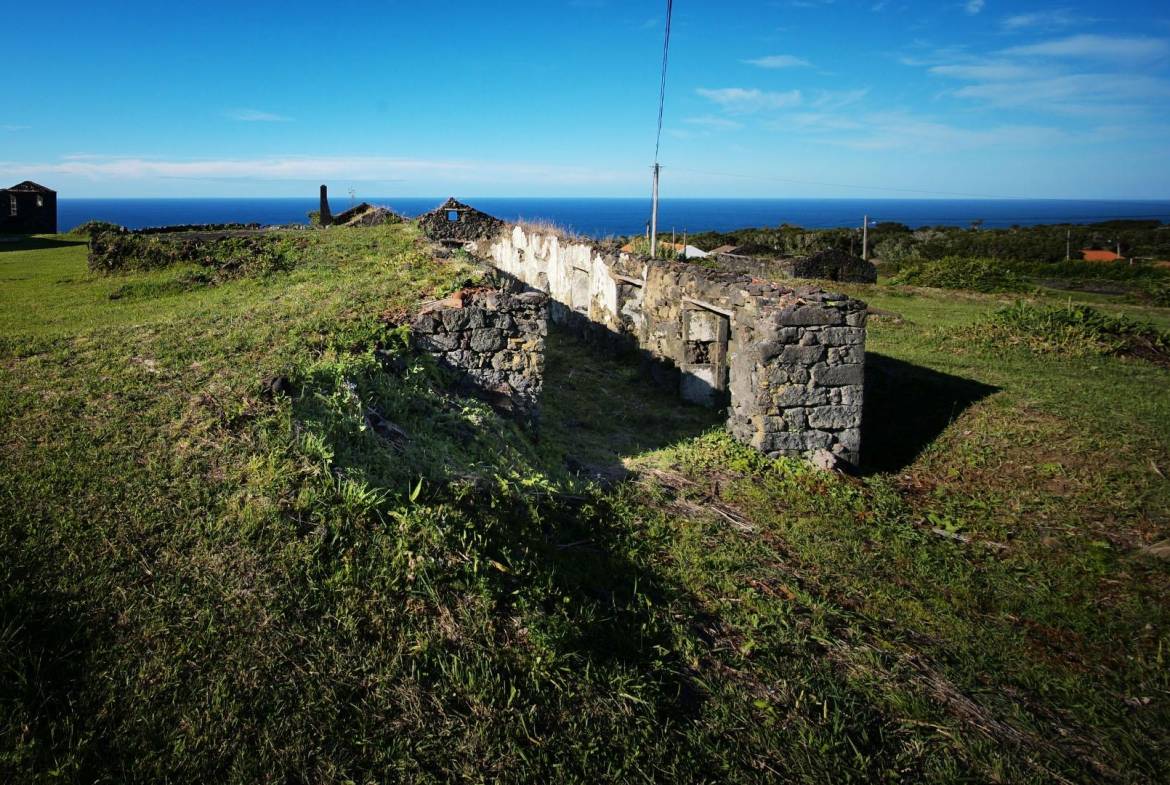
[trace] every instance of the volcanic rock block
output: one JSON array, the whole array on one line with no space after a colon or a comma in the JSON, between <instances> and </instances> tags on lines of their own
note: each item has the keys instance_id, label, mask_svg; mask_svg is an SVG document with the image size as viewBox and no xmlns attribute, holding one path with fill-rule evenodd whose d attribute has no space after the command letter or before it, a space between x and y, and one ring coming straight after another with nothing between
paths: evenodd
<instances>
[{"instance_id":1,"label":"volcanic rock block","mask_svg":"<svg viewBox=\"0 0 1170 785\"><path fill-rule=\"evenodd\" d=\"M540 413L539 400L543 384L544 353L548 316L548 296L536 291L513 294L491 289L464 289L423 309L411 323L413 339L418 347L433 354L441 366L453 372L459 389L483 399L528 427L538 426Z\"/></svg>"}]
</instances>

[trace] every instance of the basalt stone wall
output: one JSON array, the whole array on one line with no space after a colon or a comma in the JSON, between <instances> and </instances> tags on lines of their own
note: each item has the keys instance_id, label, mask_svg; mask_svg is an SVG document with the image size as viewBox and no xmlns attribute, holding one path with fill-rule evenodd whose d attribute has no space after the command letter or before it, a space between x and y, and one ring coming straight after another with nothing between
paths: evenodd
<instances>
[{"instance_id":1,"label":"basalt stone wall","mask_svg":"<svg viewBox=\"0 0 1170 785\"><path fill-rule=\"evenodd\" d=\"M866 309L861 302L811 288L798 288L782 295L779 302L762 310L758 319L745 326L739 352L731 359L731 407L728 428L737 439L769 455L812 455L825 450L835 458L856 465L860 457Z\"/></svg>"},{"instance_id":2,"label":"basalt stone wall","mask_svg":"<svg viewBox=\"0 0 1170 785\"><path fill-rule=\"evenodd\" d=\"M88 266L93 272L114 273L123 271L158 269L178 264L197 264L222 277L285 269L291 264L288 257L290 249L304 243L304 238L292 234L259 229L205 230L198 231L99 231L90 236Z\"/></svg>"},{"instance_id":3,"label":"basalt stone wall","mask_svg":"<svg viewBox=\"0 0 1170 785\"><path fill-rule=\"evenodd\" d=\"M543 384L544 352L548 315L548 297L537 290L514 294L492 289L467 289L424 309L412 320L412 334L418 347L433 354L442 366L455 372L461 386L528 426L536 426L540 415L539 399Z\"/></svg>"},{"instance_id":4,"label":"basalt stone wall","mask_svg":"<svg viewBox=\"0 0 1170 785\"><path fill-rule=\"evenodd\" d=\"M683 399L729 410L729 430L738 439L771 456L809 456L824 452L841 461L856 465L859 457L866 304L812 287L795 287L732 271L717 271L691 264L650 260L581 240L511 225L491 240L475 244L475 251L486 254L498 269L551 297L551 319L591 338L599 335L634 346L654 362L650 365L661 381L677 385Z\"/></svg>"},{"instance_id":5,"label":"basalt stone wall","mask_svg":"<svg viewBox=\"0 0 1170 785\"><path fill-rule=\"evenodd\" d=\"M849 253L835 249L831 249L806 256L772 259L719 253L715 258L721 269L738 272L758 277L773 279L799 278L858 283L874 283L877 279L877 269L873 264Z\"/></svg>"}]
</instances>

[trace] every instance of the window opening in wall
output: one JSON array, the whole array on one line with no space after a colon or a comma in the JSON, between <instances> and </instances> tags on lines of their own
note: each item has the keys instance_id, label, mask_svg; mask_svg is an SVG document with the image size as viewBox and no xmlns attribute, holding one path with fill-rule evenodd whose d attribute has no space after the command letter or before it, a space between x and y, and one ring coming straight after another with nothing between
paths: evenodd
<instances>
[{"instance_id":1,"label":"window opening in wall","mask_svg":"<svg viewBox=\"0 0 1170 785\"><path fill-rule=\"evenodd\" d=\"M36 205L39 209L44 206L43 196L37 194L36 199Z\"/></svg>"},{"instance_id":2,"label":"window opening in wall","mask_svg":"<svg viewBox=\"0 0 1170 785\"><path fill-rule=\"evenodd\" d=\"M450 210L447 214L448 222L459 222L459 212L454 210Z\"/></svg>"},{"instance_id":3,"label":"window opening in wall","mask_svg":"<svg viewBox=\"0 0 1170 785\"><path fill-rule=\"evenodd\" d=\"M15 195L10 195L9 200L10 212L10 216L16 216L18 213L17 203L17 199Z\"/></svg>"},{"instance_id":4,"label":"window opening in wall","mask_svg":"<svg viewBox=\"0 0 1170 785\"><path fill-rule=\"evenodd\" d=\"M726 405L728 384L728 346L730 335L730 319L722 313L691 305L683 310L683 357L680 393L684 400L713 408Z\"/></svg>"}]
</instances>

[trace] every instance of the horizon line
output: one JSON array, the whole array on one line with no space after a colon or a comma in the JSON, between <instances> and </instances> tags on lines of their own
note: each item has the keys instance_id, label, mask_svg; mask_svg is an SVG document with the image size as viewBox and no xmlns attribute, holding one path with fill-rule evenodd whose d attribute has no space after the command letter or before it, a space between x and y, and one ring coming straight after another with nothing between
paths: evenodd
<instances>
[{"instance_id":1,"label":"horizon line","mask_svg":"<svg viewBox=\"0 0 1170 785\"><path fill-rule=\"evenodd\" d=\"M1048 201L1087 202L1127 202L1170 203L1170 197L1117 197L995 196L924 196L879 196L875 197L847 196L663 196L660 201L842 201L887 201L892 202L915 201L945 202L949 201L1024 202ZM151 195L129 196L61 196L58 191L58 201L77 200L89 200L93 201L135 199L164 200L236 200L277 199L317 201L317 196L256 195L252 196L205 195L201 196L163 196ZM614 200L649 201L649 196L615 196L611 195L563 196L532 195L522 196L508 196L481 194L460 196L459 199L572 200ZM357 201L373 199L436 199L441 201L449 197L434 195L384 195L354 196ZM348 194L329 196L343 201L349 198Z\"/></svg>"}]
</instances>

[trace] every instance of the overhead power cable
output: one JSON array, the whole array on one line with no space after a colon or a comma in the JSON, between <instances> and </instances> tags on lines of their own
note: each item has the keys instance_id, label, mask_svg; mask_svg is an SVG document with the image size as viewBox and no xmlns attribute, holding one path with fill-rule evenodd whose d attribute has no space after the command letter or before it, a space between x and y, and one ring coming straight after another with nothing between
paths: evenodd
<instances>
[{"instance_id":1,"label":"overhead power cable","mask_svg":"<svg viewBox=\"0 0 1170 785\"><path fill-rule=\"evenodd\" d=\"M666 7L666 17L659 96L656 142L654 160L656 165L658 162L664 114L664 107L666 88L669 57L669 50L671 31L672 12L673 0L667 0Z\"/></svg>"},{"instance_id":2,"label":"overhead power cable","mask_svg":"<svg viewBox=\"0 0 1170 785\"><path fill-rule=\"evenodd\" d=\"M663 124L666 83L668 69L673 0L666 0L666 14L658 110L657 126L652 183L651 216L649 230L649 250L651 257L655 257L657 253L657 232L660 166L658 162Z\"/></svg>"}]
</instances>

